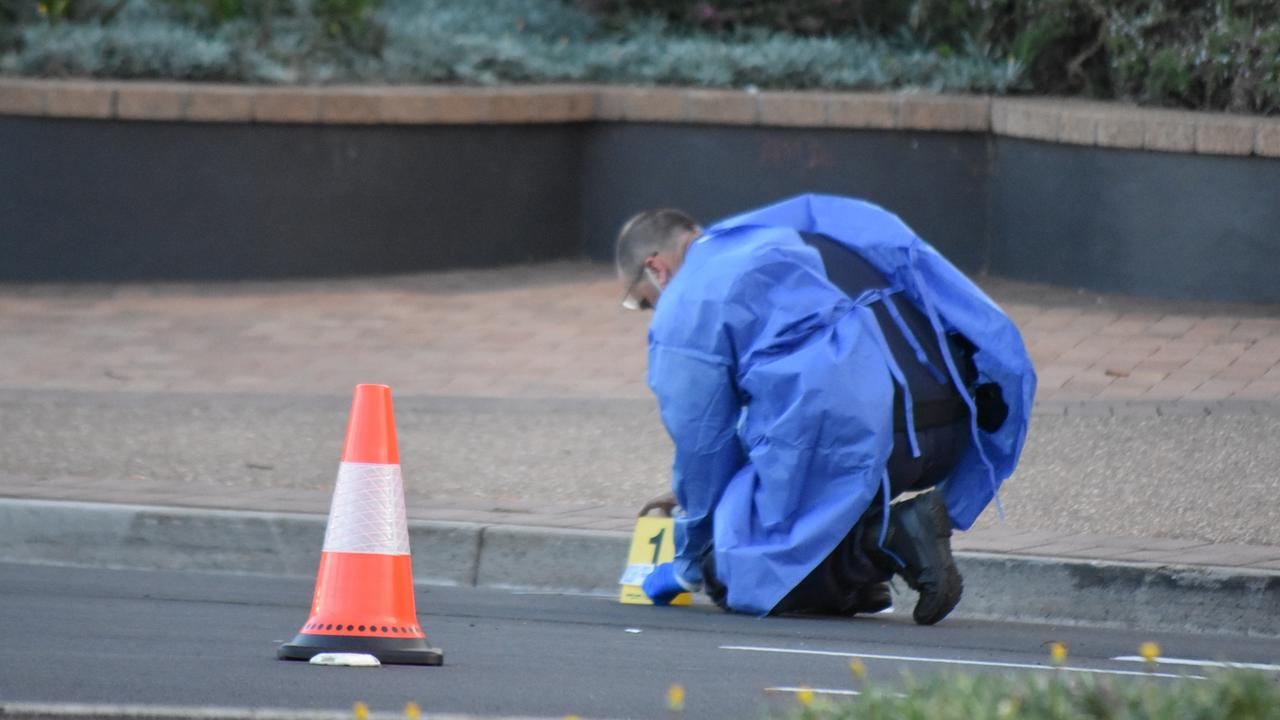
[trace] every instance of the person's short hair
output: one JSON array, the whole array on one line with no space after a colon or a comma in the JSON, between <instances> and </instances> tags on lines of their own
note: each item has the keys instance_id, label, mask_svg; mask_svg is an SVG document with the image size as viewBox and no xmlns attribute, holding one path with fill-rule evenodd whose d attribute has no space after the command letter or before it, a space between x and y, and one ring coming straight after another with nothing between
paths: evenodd
<instances>
[{"instance_id":1,"label":"person's short hair","mask_svg":"<svg viewBox=\"0 0 1280 720\"><path fill-rule=\"evenodd\" d=\"M678 237L686 233L697 231L698 225L694 219L682 211L674 209L654 209L641 212L629 219L620 230L616 243L615 262L619 277L628 277L638 272L647 258L655 253L669 249Z\"/></svg>"}]
</instances>

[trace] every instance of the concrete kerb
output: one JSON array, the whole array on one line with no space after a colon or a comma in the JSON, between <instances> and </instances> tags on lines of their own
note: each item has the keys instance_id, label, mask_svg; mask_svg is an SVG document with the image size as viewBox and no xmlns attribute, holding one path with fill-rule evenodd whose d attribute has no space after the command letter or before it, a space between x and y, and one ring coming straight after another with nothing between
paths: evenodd
<instances>
[{"instance_id":1,"label":"concrete kerb","mask_svg":"<svg viewBox=\"0 0 1280 720\"><path fill-rule=\"evenodd\" d=\"M258 573L298 577L315 574L327 519L322 515L193 509L92 503L11 499L0 501L0 558L11 561L96 567ZM424 585L473 585L483 527L472 523L410 522L410 545L425 550L414 554L413 576Z\"/></svg>"},{"instance_id":2,"label":"concrete kerb","mask_svg":"<svg viewBox=\"0 0 1280 720\"><path fill-rule=\"evenodd\" d=\"M616 592L630 542L629 536L620 532L505 526L489 526L484 528L475 586L515 589L563 589L578 592Z\"/></svg>"},{"instance_id":3,"label":"concrete kerb","mask_svg":"<svg viewBox=\"0 0 1280 720\"><path fill-rule=\"evenodd\" d=\"M1265 636L1280 635L1280 573L1200 566L1175 566L975 553L956 553L966 591L957 612L966 617L1035 622L1051 621L1061 623L1137 629Z\"/></svg>"},{"instance_id":4,"label":"concrete kerb","mask_svg":"<svg viewBox=\"0 0 1280 720\"><path fill-rule=\"evenodd\" d=\"M1280 573L1223 568L1124 563L982 553L957 553L967 591L954 617L1043 622L1275 637L1280 635ZM321 515L227 511L11 499L0 501L0 561L119 568L265 573L301 577L315 574L326 520ZM416 521L410 523L415 579L422 584L605 594L615 592L629 541L627 533L565 529ZM897 613L909 613L914 596L897 599Z\"/></svg>"},{"instance_id":5,"label":"concrete kerb","mask_svg":"<svg viewBox=\"0 0 1280 720\"><path fill-rule=\"evenodd\" d=\"M304 709L267 709L167 706L19 703L0 703L0 719L9 720L350 720L352 712L345 712ZM437 720L480 720L481 716L434 713L422 716ZM401 713L369 713L370 720L387 720L404 718ZM482 716L492 720L535 720L530 718Z\"/></svg>"}]
</instances>

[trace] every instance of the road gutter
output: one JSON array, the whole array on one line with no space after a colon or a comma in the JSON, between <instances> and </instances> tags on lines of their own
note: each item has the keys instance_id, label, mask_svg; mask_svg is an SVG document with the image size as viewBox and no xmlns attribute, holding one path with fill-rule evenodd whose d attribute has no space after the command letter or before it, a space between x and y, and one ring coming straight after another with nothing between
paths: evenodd
<instances>
[{"instance_id":1,"label":"road gutter","mask_svg":"<svg viewBox=\"0 0 1280 720\"><path fill-rule=\"evenodd\" d=\"M965 581L965 596L952 617L1269 637L1280 637L1280 573L1232 568L1127 563L972 552L955 554ZM327 519L321 515L214 510L0 498L0 561L113 568L249 573L302 577L315 575ZM630 538L621 532L431 521L410 521L414 579L419 584L608 594L616 592ZM916 598L898 584L897 613L908 613Z\"/></svg>"}]
</instances>

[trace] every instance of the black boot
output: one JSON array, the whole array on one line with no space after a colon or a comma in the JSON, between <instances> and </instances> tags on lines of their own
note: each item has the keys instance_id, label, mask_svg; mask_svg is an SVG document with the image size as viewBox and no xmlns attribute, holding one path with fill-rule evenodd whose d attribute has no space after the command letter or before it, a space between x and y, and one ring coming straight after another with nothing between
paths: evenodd
<instances>
[{"instance_id":1,"label":"black boot","mask_svg":"<svg viewBox=\"0 0 1280 720\"><path fill-rule=\"evenodd\" d=\"M889 584L881 582L860 586L853 596L852 612L860 614L875 614L892 607L892 599Z\"/></svg>"},{"instance_id":2,"label":"black boot","mask_svg":"<svg viewBox=\"0 0 1280 720\"><path fill-rule=\"evenodd\" d=\"M901 568L894 562L895 569L920 596L912 614L916 623L924 625L937 623L953 610L960 600L963 587L962 579L955 565L950 548L951 525L940 492L930 491L892 507L884 547L902 562ZM872 551L873 557L885 558L885 553L877 546Z\"/></svg>"}]
</instances>

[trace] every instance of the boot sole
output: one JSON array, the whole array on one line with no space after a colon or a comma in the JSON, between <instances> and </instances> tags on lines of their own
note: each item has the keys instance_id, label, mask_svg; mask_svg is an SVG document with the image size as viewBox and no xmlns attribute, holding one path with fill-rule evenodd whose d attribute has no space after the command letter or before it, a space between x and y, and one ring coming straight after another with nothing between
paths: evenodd
<instances>
[{"instance_id":1,"label":"boot sole","mask_svg":"<svg viewBox=\"0 0 1280 720\"><path fill-rule=\"evenodd\" d=\"M922 610L923 593L913 612L913 618L916 623L922 625L932 625L939 622L952 612L959 602L963 593L963 580L953 563L947 570L946 590L943 592L939 606L928 613Z\"/></svg>"}]
</instances>

